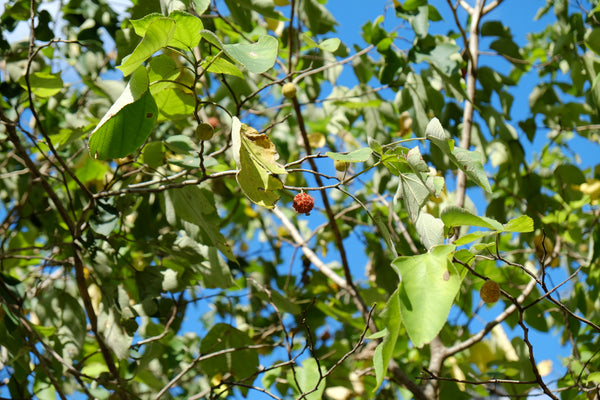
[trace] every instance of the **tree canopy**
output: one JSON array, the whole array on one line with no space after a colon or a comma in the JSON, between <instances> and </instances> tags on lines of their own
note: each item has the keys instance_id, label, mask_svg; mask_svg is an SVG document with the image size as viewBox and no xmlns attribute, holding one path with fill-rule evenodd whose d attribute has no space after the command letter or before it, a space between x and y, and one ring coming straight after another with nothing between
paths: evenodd
<instances>
[{"instance_id":1,"label":"tree canopy","mask_svg":"<svg viewBox=\"0 0 600 400\"><path fill-rule=\"evenodd\" d=\"M46 3L34 0L8 0L0 19L0 366L0 395L18 399L363 399L466 399L499 396L573 399L600 397L600 207L600 164L596 164L600 140L600 6L596 0L547 0L530 19L549 21L542 29L517 38L499 12L520 13L520 2L497 0L413 0L369 3L360 7L380 7L382 15L359 26L363 43L353 43L338 35L337 8L322 0L133 0L129 2L78 0ZM542 347L567 348L570 355L552 360L541 358ZM529 86L527 107L512 106ZM26 40L12 40L19 29L27 31Z\"/></svg>"}]
</instances>

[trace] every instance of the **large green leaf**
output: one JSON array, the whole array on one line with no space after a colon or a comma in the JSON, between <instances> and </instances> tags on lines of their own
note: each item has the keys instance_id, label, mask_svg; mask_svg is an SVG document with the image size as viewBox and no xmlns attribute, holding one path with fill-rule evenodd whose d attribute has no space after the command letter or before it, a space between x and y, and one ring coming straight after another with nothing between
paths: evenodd
<instances>
[{"instance_id":1,"label":"large green leaf","mask_svg":"<svg viewBox=\"0 0 600 400\"><path fill-rule=\"evenodd\" d=\"M122 65L118 66L125 76L130 75L150 57L159 50L168 45L175 32L175 20L168 18L157 18L152 21L146 30L142 40L131 54L123 59Z\"/></svg>"},{"instance_id":2,"label":"large green leaf","mask_svg":"<svg viewBox=\"0 0 600 400\"><path fill-rule=\"evenodd\" d=\"M249 44L240 43L234 44L227 44L223 45L224 50L234 59L245 66L250 72L257 73L262 73L272 68L277 57L279 41L275 38L267 35L260 37L257 43Z\"/></svg>"},{"instance_id":3,"label":"large green leaf","mask_svg":"<svg viewBox=\"0 0 600 400\"><path fill-rule=\"evenodd\" d=\"M397 257L392 264L402 279L399 286L400 308L402 319L411 340L415 346L420 348L435 338L445 323L455 297L458 292L462 278L451 260L456 247L452 245L443 245L432 248L429 253L410 257Z\"/></svg>"},{"instance_id":4,"label":"large green leaf","mask_svg":"<svg viewBox=\"0 0 600 400\"><path fill-rule=\"evenodd\" d=\"M274 174L286 174L286 170L276 161L278 157L275 147L266 134L260 134L252 128L240 122L238 118L234 116L232 124L232 144L233 156L238 169L236 178L241 188L251 201L266 208L272 208L279 197L276 191L283 188L283 184Z\"/></svg>"},{"instance_id":5,"label":"large green leaf","mask_svg":"<svg viewBox=\"0 0 600 400\"><path fill-rule=\"evenodd\" d=\"M121 95L101 120L91 135L89 142L90 153L96 158L103 159L111 159L124 157L132 153L144 143L154 126L157 116L158 110L154 99L148 90L148 76L144 67L140 66L132 76L129 83Z\"/></svg>"},{"instance_id":6,"label":"large green leaf","mask_svg":"<svg viewBox=\"0 0 600 400\"><path fill-rule=\"evenodd\" d=\"M202 340L200 347L200 352L205 355L228 349L239 349L239 350L210 358L200 363L201 368L205 374L211 377L219 375L223 376L230 372L235 379L243 379L249 377L258 370L259 364L258 354L256 350L245 348L244 347L254 344L247 334L225 323L219 323L214 325Z\"/></svg>"},{"instance_id":7,"label":"large green leaf","mask_svg":"<svg viewBox=\"0 0 600 400\"><path fill-rule=\"evenodd\" d=\"M375 350L373 358L373 364L375 369L376 383L374 391L380 387L386 375L388 365L394 351L398 336L401 324L400 305L398 290L396 290L389 299L382 314L384 325L387 332L382 341Z\"/></svg>"}]
</instances>

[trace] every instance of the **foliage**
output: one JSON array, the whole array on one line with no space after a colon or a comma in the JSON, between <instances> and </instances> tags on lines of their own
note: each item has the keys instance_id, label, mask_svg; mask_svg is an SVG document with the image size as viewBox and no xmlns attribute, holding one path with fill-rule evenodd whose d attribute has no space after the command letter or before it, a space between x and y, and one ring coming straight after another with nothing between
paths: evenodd
<instances>
[{"instance_id":1,"label":"foliage","mask_svg":"<svg viewBox=\"0 0 600 400\"><path fill-rule=\"evenodd\" d=\"M106 0L69 0L52 14L37 1L10 0L0 18L2 73L0 108L1 243L0 252L0 394L17 399L93 398L98 399L220 398L389 399L394 398L443 399L544 394L552 399L597 396L600 379L599 227L600 167L581 163L572 146L575 138L591 147L600 143L600 6L595 2L547 1L535 17L550 21L544 30L530 33L523 45L497 15L503 7L517 13L519 5L501 1L395 1L384 17L362 25L363 48L336 37L336 19L324 0L133 1L122 10ZM549 376L548 360L540 360L535 331L572 351ZM301 191L317 198L310 217L292 211L292 198ZM494 307L484 304L478 293L484 281L497 281L502 295ZM518 87L534 79L527 112L512 107ZM29 26L29 41L12 41L7 34L20 27ZM434 34L434 26L445 26L446 34Z\"/></svg>"}]
</instances>

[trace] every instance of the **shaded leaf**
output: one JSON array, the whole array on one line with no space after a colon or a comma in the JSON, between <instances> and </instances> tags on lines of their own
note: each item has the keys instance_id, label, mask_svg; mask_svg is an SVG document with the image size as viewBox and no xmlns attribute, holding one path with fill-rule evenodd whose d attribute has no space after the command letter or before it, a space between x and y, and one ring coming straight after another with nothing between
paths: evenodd
<instances>
[{"instance_id":1,"label":"shaded leaf","mask_svg":"<svg viewBox=\"0 0 600 400\"><path fill-rule=\"evenodd\" d=\"M202 340L200 347L200 352L205 355L228 349L240 349L235 351L210 358L200 363L201 369L209 376L225 375L230 372L236 379L244 379L256 372L259 366L258 354L256 350L245 348L253 343L247 334L225 323L218 323L210 329L210 330Z\"/></svg>"},{"instance_id":2,"label":"shaded leaf","mask_svg":"<svg viewBox=\"0 0 600 400\"><path fill-rule=\"evenodd\" d=\"M212 245L222 252L228 259L235 261L235 257L232 252L226 239L220 232L218 223L219 219L216 209L213 203L209 201L206 191L195 186L186 186L178 189L173 189L165 192L165 198L170 201L176 216L184 220L199 226L202 231L205 244Z\"/></svg>"},{"instance_id":3,"label":"shaded leaf","mask_svg":"<svg viewBox=\"0 0 600 400\"><path fill-rule=\"evenodd\" d=\"M397 340L401 324L400 302L397 289L390 297L382 313L382 317L387 333L382 341L375 350L373 358L373 364L375 369L376 381L374 392L380 387L386 375L388 365L393 353Z\"/></svg>"}]
</instances>

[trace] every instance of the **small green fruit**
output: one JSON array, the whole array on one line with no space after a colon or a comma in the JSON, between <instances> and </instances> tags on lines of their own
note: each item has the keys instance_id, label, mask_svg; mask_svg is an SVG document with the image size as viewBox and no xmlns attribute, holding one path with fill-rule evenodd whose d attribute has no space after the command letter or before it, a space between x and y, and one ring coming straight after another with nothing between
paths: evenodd
<instances>
[{"instance_id":1,"label":"small green fruit","mask_svg":"<svg viewBox=\"0 0 600 400\"><path fill-rule=\"evenodd\" d=\"M289 82L284 85L282 89L282 93L284 97L290 99L295 97L297 89L295 84L291 82Z\"/></svg>"},{"instance_id":2,"label":"small green fruit","mask_svg":"<svg viewBox=\"0 0 600 400\"><path fill-rule=\"evenodd\" d=\"M339 160L334 160L334 166L337 171L342 172L344 172L349 168L349 164L350 163Z\"/></svg>"},{"instance_id":3,"label":"small green fruit","mask_svg":"<svg viewBox=\"0 0 600 400\"><path fill-rule=\"evenodd\" d=\"M197 137L201 140L209 140L213 137L214 133L214 129L212 125L208 123L203 122L198 125L196 129L196 133Z\"/></svg>"}]
</instances>

